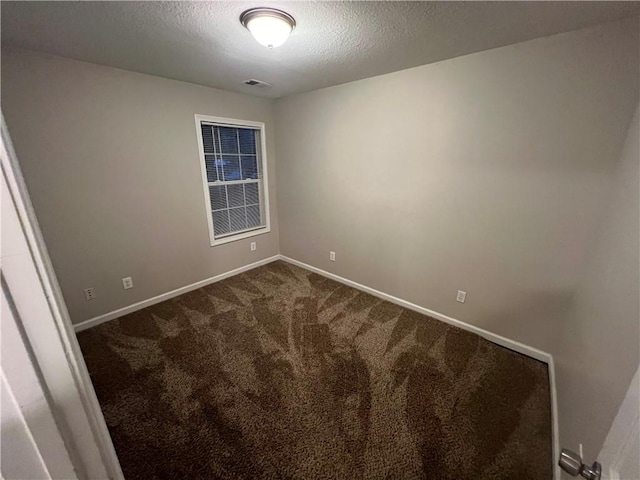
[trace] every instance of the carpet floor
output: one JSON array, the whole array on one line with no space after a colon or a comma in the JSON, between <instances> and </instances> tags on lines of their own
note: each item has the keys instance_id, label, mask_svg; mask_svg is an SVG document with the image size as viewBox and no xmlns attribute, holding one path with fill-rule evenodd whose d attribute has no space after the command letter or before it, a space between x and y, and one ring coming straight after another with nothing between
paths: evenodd
<instances>
[{"instance_id":1,"label":"carpet floor","mask_svg":"<svg viewBox=\"0 0 640 480\"><path fill-rule=\"evenodd\" d=\"M476 335L400 307L288 263L277 261L81 332L77 335L126 479L130 480L177 479L389 479L466 480L491 479L548 480L552 478L552 446L549 379L547 365L496 345Z\"/></svg>"}]
</instances>

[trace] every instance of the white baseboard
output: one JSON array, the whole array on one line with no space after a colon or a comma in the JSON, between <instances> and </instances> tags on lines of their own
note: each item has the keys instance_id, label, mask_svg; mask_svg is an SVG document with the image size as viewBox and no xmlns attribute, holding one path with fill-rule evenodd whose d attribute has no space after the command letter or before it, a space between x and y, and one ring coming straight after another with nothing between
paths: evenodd
<instances>
[{"instance_id":1,"label":"white baseboard","mask_svg":"<svg viewBox=\"0 0 640 480\"><path fill-rule=\"evenodd\" d=\"M74 325L74 329L76 333L98 325L108 321L142 309L161 302L203 287L241 273L275 261L279 259L280 255L275 255L264 259L235 269L209 278L165 293L110 312L102 315L97 316Z\"/></svg>"},{"instance_id":2,"label":"white baseboard","mask_svg":"<svg viewBox=\"0 0 640 480\"><path fill-rule=\"evenodd\" d=\"M264 259L209 278L136 303L84 321L74 325L75 332L82 331L105 322L125 315L219 281L277 260L282 260L332 279L390 302L479 335L487 340L548 364L551 364L551 355L545 352L467 323L399 298L315 267L283 255L275 255Z\"/></svg>"},{"instance_id":3,"label":"white baseboard","mask_svg":"<svg viewBox=\"0 0 640 480\"><path fill-rule=\"evenodd\" d=\"M334 280L400 306L428 316L462 329L476 334L496 344L548 364L551 399L552 427L552 463L554 470L554 479L560 480L560 468L556 465L559 457L559 438L556 383L555 374L555 368L552 355L548 353L475 326L388 294L310 265L280 254L279 259Z\"/></svg>"},{"instance_id":4,"label":"white baseboard","mask_svg":"<svg viewBox=\"0 0 640 480\"><path fill-rule=\"evenodd\" d=\"M400 306L428 316L468 331L475 333L484 338L494 343L548 364L551 362L551 355L545 352L480 328L418 305L358 283L353 281L293 259L286 256L280 255L280 259L334 280Z\"/></svg>"}]
</instances>

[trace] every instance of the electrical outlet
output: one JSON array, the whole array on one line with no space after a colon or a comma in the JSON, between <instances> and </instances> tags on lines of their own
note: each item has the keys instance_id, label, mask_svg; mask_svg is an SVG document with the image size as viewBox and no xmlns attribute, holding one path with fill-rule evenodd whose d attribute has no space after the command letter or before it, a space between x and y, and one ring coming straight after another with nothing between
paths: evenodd
<instances>
[{"instance_id":1,"label":"electrical outlet","mask_svg":"<svg viewBox=\"0 0 640 480\"><path fill-rule=\"evenodd\" d=\"M133 288L133 282L131 277L127 277L122 279L123 287L125 289L129 289Z\"/></svg>"},{"instance_id":2,"label":"electrical outlet","mask_svg":"<svg viewBox=\"0 0 640 480\"><path fill-rule=\"evenodd\" d=\"M257 251L255 250L257 249L256 242L251 242L250 246L250 250L253 251Z\"/></svg>"},{"instance_id":3,"label":"electrical outlet","mask_svg":"<svg viewBox=\"0 0 640 480\"><path fill-rule=\"evenodd\" d=\"M329 253L330 253L329 257L330 261L336 261L336 255L334 251L330 251Z\"/></svg>"},{"instance_id":4,"label":"electrical outlet","mask_svg":"<svg viewBox=\"0 0 640 480\"><path fill-rule=\"evenodd\" d=\"M465 303L467 292L459 290L458 290L456 298L456 301L461 303Z\"/></svg>"},{"instance_id":5,"label":"electrical outlet","mask_svg":"<svg viewBox=\"0 0 640 480\"><path fill-rule=\"evenodd\" d=\"M91 300L95 299L95 295L94 288L86 288L88 289L84 289L84 293L86 301L87 300Z\"/></svg>"}]
</instances>

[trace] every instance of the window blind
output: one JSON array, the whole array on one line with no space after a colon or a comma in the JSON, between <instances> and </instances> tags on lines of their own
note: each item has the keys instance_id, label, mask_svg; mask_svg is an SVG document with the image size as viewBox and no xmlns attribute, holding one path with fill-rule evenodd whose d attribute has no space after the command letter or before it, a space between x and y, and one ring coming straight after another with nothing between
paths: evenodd
<instances>
[{"instance_id":1,"label":"window blind","mask_svg":"<svg viewBox=\"0 0 640 480\"><path fill-rule=\"evenodd\" d=\"M265 219L263 203L263 189L260 152L260 131L256 129L212 124L203 122L201 124L204 158L213 224L214 238L218 239L265 226Z\"/></svg>"}]
</instances>

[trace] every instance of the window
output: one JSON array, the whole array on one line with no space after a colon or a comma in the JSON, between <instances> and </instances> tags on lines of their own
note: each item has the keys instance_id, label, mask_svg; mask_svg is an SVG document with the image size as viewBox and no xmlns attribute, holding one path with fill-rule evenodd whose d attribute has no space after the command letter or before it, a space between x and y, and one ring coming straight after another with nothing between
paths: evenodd
<instances>
[{"instance_id":1,"label":"window","mask_svg":"<svg viewBox=\"0 0 640 480\"><path fill-rule=\"evenodd\" d=\"M212 246L268 232L269 226L264 127L262 123L196 115L197 131L210 237Z\"/></svg>"}]
</instances>

